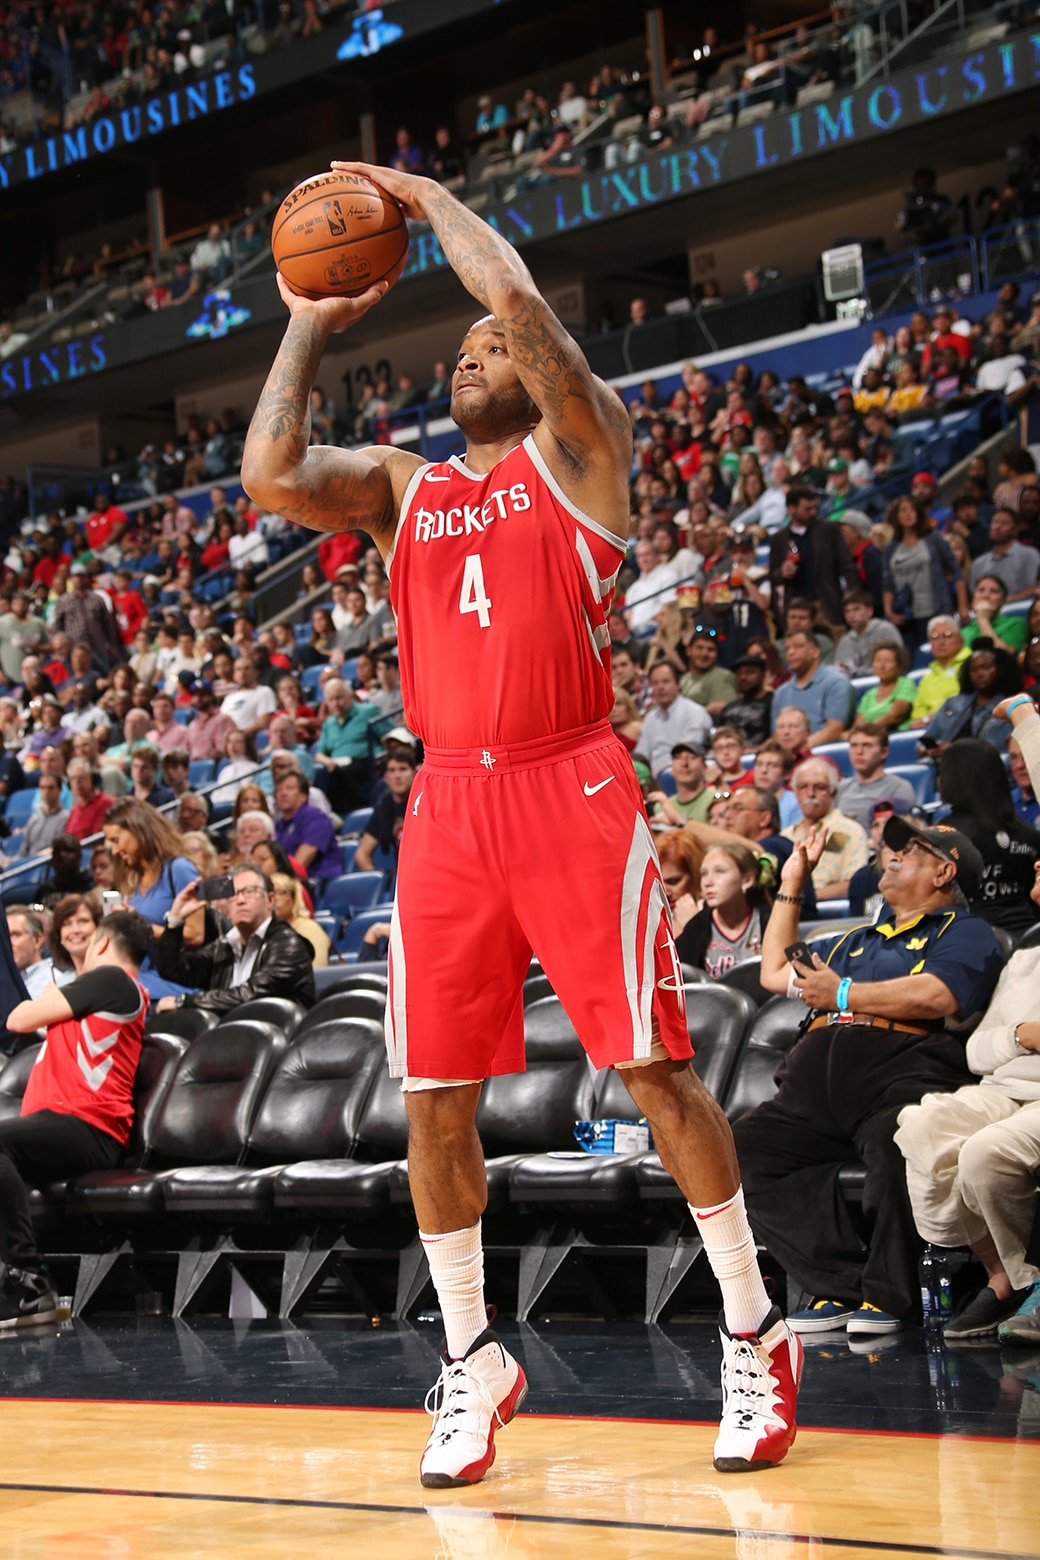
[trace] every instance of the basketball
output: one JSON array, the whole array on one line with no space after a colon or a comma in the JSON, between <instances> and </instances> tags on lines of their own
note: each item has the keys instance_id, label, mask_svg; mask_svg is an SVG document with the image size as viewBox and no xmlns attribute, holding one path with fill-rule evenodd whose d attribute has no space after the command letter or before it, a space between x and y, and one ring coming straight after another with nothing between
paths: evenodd
<instances>
[{"instance_id":1,"label":"basketball","mask_svg":"<svg viewBox=\"0 0 1040 1560\"><path fill-rule=\"evenodd\" d=\"M331 171L304 180L284 197L273 224L271 242L275 265L291 289L301 296L316 299L331 296L356 297L381 279L392 286L401 273L408 252L408 233L403 210L393 198L367 178L353 174Z\"/></svg>"}]
</instances>

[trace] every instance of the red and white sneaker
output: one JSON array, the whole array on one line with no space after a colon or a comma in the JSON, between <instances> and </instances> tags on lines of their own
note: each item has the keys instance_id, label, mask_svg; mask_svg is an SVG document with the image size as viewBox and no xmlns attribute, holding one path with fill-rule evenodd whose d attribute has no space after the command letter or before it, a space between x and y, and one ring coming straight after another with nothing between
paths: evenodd
<instances>
[{"instance_id":1,"label":"red and white sneaker","mask_svg":"<svg viewBox=\"0 0 1040 1560\"><path fill-rule=\"evenodd\" d=\"M714 1467L721 1472L742 1472L777 1465L783 1460L796 1438L796 1401L804 1355L801 1341L786 1323L778 1307L771 1308L757 1335L729 1335L721 1316L719 1325L723 1350L722 1378L723 1406L719 1432L714 1449Z\"/></svg>"},{"instance_id":2,"label":"red and white sneaker","mask_svg":"<svg viewBox=\"0 0 1040 1560\"><path fill-rule=\"evenodd\" d=\"M441 1375L426 1397L426 1408L435 1420L420 1463L421 1482L424 1488L440 1489L479 1483L495 1460L495 1435L497 1428L510 1422L527 1395L527 1379L519 1363L506 1351L492 1330L484 1330L462 1359L453 1361L444 1352Z\"/></svg>"}]
</instances>

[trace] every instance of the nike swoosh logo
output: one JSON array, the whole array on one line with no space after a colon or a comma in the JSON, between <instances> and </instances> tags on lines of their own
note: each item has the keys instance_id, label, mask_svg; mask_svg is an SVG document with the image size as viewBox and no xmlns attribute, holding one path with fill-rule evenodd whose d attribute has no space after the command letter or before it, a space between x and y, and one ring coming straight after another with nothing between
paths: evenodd
<instances>
[{"instance_id":1,"label":"nike swoosh logo","mask_svg":"<svg viewBox=\"0 0 1040 1560\"><path fill-rule=\"evenodd\" d=\"M679 991L679 982L675 977L661 978L657 981L658 988L670 991Z\"/></svg>"},{"instance_id":2,"label":"nike swoosh logo","mask_svg":"<svg viewBox=\"0 0 1040 1560\"><path fill-rule=\"evenodd\" d=\"M450 475L443 475L432 473L427 473L424 478L428 482L446 482L451 480Z\"/></svg>"},{"instance_id":3,"label":"nike swoosh logo","mask_svg":"<svg viewBox=\"0 0 1040 1560\"><path fill-rule=\"evenodd\" d=\"M585 796L590 797L594 795L616 778L615 776L611 775L594 786L590 786L586 781L583 788Z\"/></svg>"}]
</instances>

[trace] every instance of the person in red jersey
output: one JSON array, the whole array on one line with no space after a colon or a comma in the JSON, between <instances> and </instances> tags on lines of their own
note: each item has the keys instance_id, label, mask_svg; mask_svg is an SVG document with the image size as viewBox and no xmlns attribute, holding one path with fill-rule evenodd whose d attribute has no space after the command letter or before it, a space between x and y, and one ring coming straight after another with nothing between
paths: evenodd
<instances>
[{"instance_id":1,"label":"person in red jersey","mask_svg":"<svg viewBox=\"0 0 1040 1560\"><path fill-rule=\"evenodd\" d=\"M132 646L137 632L148 623L148 609L141 595L132 588L132 576L129 570L121 569L116 572L114 589L109 592L114 606L119 637L125 646Z\"/></svg>"},{"instance_id":2,"label":"person in red jersey","mask_svg":"<svg viewBox=\"0 0 1040 1560\"><path fill-rule=\"evenodd\" d=\"M136 976L153 943L151 927L136 911L112 912L99 923L86 950L81 975L60 989L52 980L38 998L17 1004L6 1019L7 1030L26 1036L44 1028L47 1035L32 1067L18 1117L0 1122L0 1247L6 1267L0 1298L0 1330L54 1321L57 1313L51 1283L40 1256L31 1219L28 1189L117 1164L129 1139L133 1118L133 1091L149 999Z\"/></svg>"},{"instance_id":3,"label":"person in red jersey","mask_svg":"<svg viewBox=\"0 0 1040 1560\"><path fill-rule=\"evenodd\" d=\"M429 222L451 267L485 311L461 343L452 380L451 415L466 437L466 456L432 464L389 445L354 451L309 446L311 389L328 338L359 320L387 291L382 281L355 299L305 300L278 282L291 319L249 428L243 456L243 485L256 503L316 530L362 529L374 539L389 573L406 722L425 744L405 823L390 940L387 1042L391 1074L401 1077L408 1112L410 1189L446 1330L437 1412L419 1469L425 1488L476 1484L494 1461L496 1428L510 1421L527 1392L524 1371L486 1326L480 1221L486 1202L486 1178L475 1118L483 1078L524 1066L522 984L534 950L594 1063L619 1067L667 1168L683 1190L723 1291L724 1405L714 1462L725 1472L780 1462L792 1443L801 1347L765 1293L744 1208L730 1127L693 1070L682 982L657 858L630 759L611 731L610 609L629 529L630 423L617 394L595 376L509 244L434 181L367 165L335 163L335 170L378 181L412 219Z\"/></svg>"},{"instance_id":4,"label":"person in red jersey","mask_svg":"<svg viewBox=\"0 0 1040 1560\"><path fill-rule=\"evenodd\" d=\"M127 514L117 506L107 492L102 492L97 510L90 514L84 524L84 538L88 547L95 553L112 543L117 542L126 530L129 523Z\"/></svg>"}]
</instances>

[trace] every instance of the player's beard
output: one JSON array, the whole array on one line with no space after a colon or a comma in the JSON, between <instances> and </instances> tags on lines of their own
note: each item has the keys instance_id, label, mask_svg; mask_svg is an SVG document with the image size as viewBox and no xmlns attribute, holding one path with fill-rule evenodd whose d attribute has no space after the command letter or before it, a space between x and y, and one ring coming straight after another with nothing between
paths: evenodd
<instances>
[{"instance_id":1,"label":"player's beard","mask_svg":"<svg viewBox=\"0 0 1040 1560\"><path fill-rule=\"evenodd\" d=\"M492 444L515 433L532 429L540 419L541 415L520 381L516 379L513 383L494 389L467 387L463 393L456 391L451 400L451 417L470 442L476 444Z\"/></svg>"}]
</instances>

